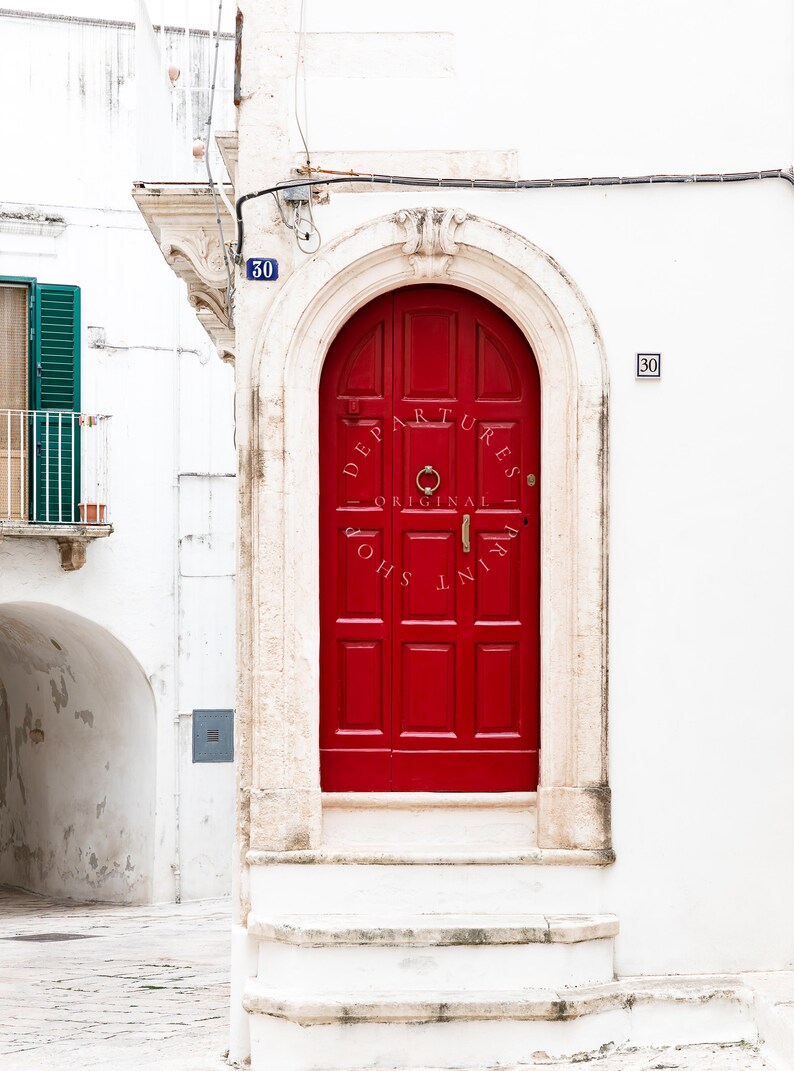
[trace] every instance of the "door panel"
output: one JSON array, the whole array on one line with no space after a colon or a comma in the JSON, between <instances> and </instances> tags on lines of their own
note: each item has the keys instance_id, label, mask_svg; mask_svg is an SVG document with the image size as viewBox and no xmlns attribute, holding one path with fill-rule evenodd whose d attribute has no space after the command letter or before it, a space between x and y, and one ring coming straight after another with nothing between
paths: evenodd
<instances>
[{"instance_id":1,"label":"door panel","mask_svg":"<svg viewBox=\"0 0 794 1071\"><path fill-rule=\"evenodd\" d=\"M409 400L436 399L448 399L456 395L457 344L457 317L453 310L425 308L416 310L403 309L399 335L399 351L402 361L403 398Z\"/></svg>"},{"instance_id":2,"label":"door panel","mask_svg":"<svg viewBox=\"0 0 794 1071\"><path fill-rule=\"evenodd\" d=\"M455 733L455 650L453 644L433 643L405 643L400 650L403 678L401 727L399 736L424 736L442 734L453 737Z\"/></svg>"},{"instance_id":3,"label":"door panel","mask_svg":"<svg viewBox=\"0 0 794 1071\"><path fill-rule=\"evenodd\" d=\"M410 582L401 592L402 609L401 618L402 623L419 622L428 620L455 623L455 587L450 581L454 552L454 537L452 532L403 532L402 564L410 575ZM439 582L441 577L446 578L446 583Z\"/></svg>"},{"instance_id":4,"label":"door panel","mask_svg":"<svg viewBox=\"0 0 794 1071\"><path fill-rule=\"evenodd\" d=\"M372 565L373 560L381 561L383 546L382 532L378 530L358 530L355 535L349 535L345 529L337 531L337 540L339 548L338 561L337 613L339 621L369 618L383 624L383 586L378 575Z\"/></svg>"},{"instance_id":5,"label":"door panel","mask_svg":"<svg viewBox=\"0 0 794 1071\"><path fill-rule=\"evenodd\" d=\"M519 653L517 644L489 644L477 644L476 653L476 700L475 731L478 736L495 733L516 735L520 733L519 672Z\"/></svg>"},{"instance_id":6,"label":"door panel","mask_svg":"<svg viewBox=\"0 0 794 1071\"><path fill-rule=\"evenodd\" d=\"M383 700L384 696L382 670L382 644L378 641L343 642L340 645L339 707L341 716L339 726L340 732L359 732L366 731L383 733Z\"/></svg>"},{"instance_id":7,"label":"door panel","mask_svg":"<svg viewBox=\"0 0 794 1071\"><path fill-rule=\"evenodd\" d=\"M476 500L483 508L520 509L521 481L522 475L519 466L510 460L521 458L521 423L517 421L478 421L476 426L477 460L477 481L475 495Z\"/></svg>"},{"instance_id":8,"label":"door panel","mask_svg":"<svg viewBox=\"0 0 794 1071\"><path fill-rule=\"evenodd\" d=\"M339 484L338 492L340 504L352 506L374 506L376 499L384 493L383 452L382 448L383 434L383 421L379 419L361 420L343 419L339 424L337 469Z\"/></svg>"},{"instance_id":9,"label":"door panel","mask_svg":"<svg viewBox=\"0 0 794 1071\"><path fill-rule=\"evenodd\" d=\"M476 537L477 573L475 619L477 624L519 624L520 586L519 540L506 538L503 530L495 532L480 531Z\"/></svg>"},{"instance_id":10,"label":"door panel","mask_svg":"<svg viewBox=\"0 0 794 1071\"><path fill-rule=\"evenodd\" d=\"M429 422L407 422L404 427L397 426L396 432L402 440L403 478L399 505L410 509L416 507L427 508L428 503L421 504L422 497L434 498L438 495L434 490L437 480L435 473L444 473L444 497L457 494L457 458L455 429L451 423ZM426 466L430 466L435 472L417 477Z\"/></svg>"},{"instance_id":11,"label":"door panel","mask_svg":"<svg viewBox=\"0 0 794 1071\"><path fill-rule=\"evenodd\" d=\"M532 352L517 328L494 306L463 291L440 285L400 289L365 306L341 331L331 348L323 371L320 400L321 492L321 777L324 790L508 791L535 788L538 768L539 379Z\"/></svg>"}]
</instances>

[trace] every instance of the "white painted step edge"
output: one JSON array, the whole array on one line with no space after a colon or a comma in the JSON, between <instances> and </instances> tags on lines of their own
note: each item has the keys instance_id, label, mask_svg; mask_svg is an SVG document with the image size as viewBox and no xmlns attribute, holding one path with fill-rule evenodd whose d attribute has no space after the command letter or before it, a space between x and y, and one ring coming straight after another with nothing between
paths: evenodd
<instances>
[{"instance_id":1,"label":"white painted step edge","mask_svg":"<svg viewBox=\"0 0 794 1071\"><path fill-rule=\"evenodd\" d=\"M565 1021L616 1009L630 1009L638 1004L704 1004L714 1001L728 1001L748 1007L753 1007L753 992L735 978L678 978L626 979L581 989L555 991L525 990L510 992L428 993L426 997L396 992L367 994L366 999L347 993L328 992L306 995L270 989L249 981L242 1005L248 1013L289 1020L302 1026L338 1023L422 1023L464 1021Z\"/></svg>"},{"instance_id":2,"label":"white painted step edge","mask_svg":"<svg viewBox=\"0 0 794 1071\"><path fill-rule=\"evenodd\" d=\"M613 849L592 850L578 849L548 849L508 850L494 853L475 852L418 853L409 851L381 850L374 848L343 850L310 849L279 852L273 851L251 850L245 855L248 866L269 866L283 864L353 864L376 865L427 865L440 866L463 865L536 865L604 867L616 861Z\"/></svg>"},{"instance_id":3,"label":"white painted step edge","mask_svg":"<svg viewBox=\"0 0 794 1071\"><path fill-rule=\"evenodd\" d=\"M572 944L613 937L619 933L619 919L613 914L570 915L518 915L420 914L386 919L382 916L340 915L309 915L265 916L252 913L248 919L248 933L257 939L303 946L318 947L348 945L425 947L461 945Z\"/></svg>"}]
</instances>

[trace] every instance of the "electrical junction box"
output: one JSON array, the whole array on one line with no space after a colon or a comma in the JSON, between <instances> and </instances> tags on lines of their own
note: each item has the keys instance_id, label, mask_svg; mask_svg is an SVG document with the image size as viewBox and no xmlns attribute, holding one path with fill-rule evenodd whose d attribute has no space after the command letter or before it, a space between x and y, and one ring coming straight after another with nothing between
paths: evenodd
<instances>
[{"instance_id":1,"label":"electrical junction box","mask_svg":"<svg viewBox=\"0 0 794 1071\"><path fill-rule=\"evenodd\" d=\"M233 709L207 709L205 710L192 710L192 759L194 763L203 762L232 762L234 757L233 738Z\"/></svg>"}]
</instances>

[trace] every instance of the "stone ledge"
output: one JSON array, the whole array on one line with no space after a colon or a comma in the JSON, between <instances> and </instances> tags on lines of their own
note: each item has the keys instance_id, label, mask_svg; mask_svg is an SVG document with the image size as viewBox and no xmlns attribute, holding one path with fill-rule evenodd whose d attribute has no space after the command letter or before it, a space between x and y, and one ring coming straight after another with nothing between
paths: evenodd
<instances>
[{"instance_id":1,"label":"stone ledge","mask_svg":"<svg viewBox=\"0 0 794 1071\"><path fill-rule=\"evenodd\" d=\"M488 992L452 993L433 992L422 998L400 992L370 993L365 999L346 993L325 992L311 996L290 994L249 982L243 1002L246 1012L288 1020L303 1026L339 1023L433 1023L457 1021L564 1021L615 1010L630 1010L638 1004L705 1004L711 1002L727 1002L752 1008L753 993L736 978L728 976L680 977L626 979L585 988L550 990L525 990L503 993Z\"/></svg>"},{"instance_id":2,"label":"stone ledge","mask_svg":"<svg viewBox=\"0 0 794 1071\"><path fill-rule=\"evenodd\" d=\"M542 865L603 867L615 862L615 852L611 849L596 850L574 849L533 849L526 851L510 851L491 853L410 853L369 850L331 851L310 849L293 851L272 851L252 850L247 853L246 860L249 866L258 866L292 864L407 865L449 866L454 865Z\"/></svg>"},{"instance_id":3,"label":"stone ledge","mask_svg":"<svg viewBox=\"0 0 794 1071\"><path fill-rule=\"evenodd\" d=\"M383 916L329 915L259 916L251 913L248 919L248 933L255 938L300 946L319 947L352 945L413 947L536 944L571 944L613 937L620 931L618 917L610 914L578 915L527 915L431 914L389 918L385 925Z\"/></svg>"},{"instance_id":4,"label":"stone ledge","mask_svg":"<svg viewBox=\"0 0 794 1071\"><path fill-rule=\"evenodd\" d=\"M0 541L3 537L22 539L55 539L58 544L62 568L66 571L77 571L85 564L88 542L107 537L113 533L113 526L109 524L84 525L80 524L55 524L0 521Z\"/></svg>"},{"instance_id":5,"label":"stone ledge","mask_svg":"<svg viewBox=\"0 0 794 1071\"><path fill-rule=\"evenodd\" d=\"M109 536L113 531L113 526L109 524L69 524L9 521L0 521L0 537L6 536L14 538L54 538L73 539L77 538L89 541Z\"/></svg>"}]
</instances>

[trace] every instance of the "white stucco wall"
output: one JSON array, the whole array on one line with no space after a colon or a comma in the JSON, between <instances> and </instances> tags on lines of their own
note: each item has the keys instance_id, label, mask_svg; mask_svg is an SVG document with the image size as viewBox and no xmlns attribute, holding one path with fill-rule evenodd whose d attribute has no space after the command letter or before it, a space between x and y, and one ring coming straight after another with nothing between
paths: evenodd
<instances>
[{"instance_id":1,"label":"white stucco wall","mask_svg":"<svg viewBox=\"0 0 794 1071\"><path fill-rule=\"evenodd\" d=\"M791 968L794 931L788 900L794 874L791 692L790 673L793 513L786 496L794 475L794 429L788 413L794 390L791 227L794 188L770 184L505 192L441 191L330 193L330 204L314 209L323 240L403 206L457 206L518 231L555 258L579 286L602 331L610 375L610 765L616 862L608 874L608 907L621 917L616 963L620 974ZM374 153L413 154L392 157L393 171L440 174L439 150L512 151L522 177L786 168L793 160L794 12L785 2L673 4L564 2L553 5L500 0L488 7L410 2L396 6L308 4L306 32L352 34L343 64L316 45L314 70L306 61L310 149L317 167L333 152L334 167L367 170ZM253 92L272 77L273 31L289 30L278 49L297 48L298 2L266 15L245 2L243 91L254 94L240 110L240 168L237 195L285 178L300 149L289 90L266 104ZM396 53L373 78L370 45L388 53L388 42L361 34L453 34L437 41L439 62L420 77ZM282 280L288 281L303 261L260 205L247 206L246 255L279 255ZM274 288L240 281L238 328L241 351L249 361ZM659 383L634 380L634 354L661 351L664 375Z\"/></svg>"},{"instance_id":2,"label":"white stucco wall","mask_svg":"<svg viewBox=\"0 0 794 1071\"><path fill-rule=\"evenodd\" d=\"M185 299L184 287L168 269L129 193L137 173L136 130L156 122L172 129L176 145L186 144L184 96L187 77L181 79L169 114L157 116L141 108L135 81L135 33L132 27L1 16L0 21L0 85L5 100L17 99L24 86L25 109L7 109L10 152L0 155L0 274L80 285L82 298L82 410L111 414L110 505L114 534L89 546L86 565L78 572L62 572L55 542L0 539L0 605L16 600L36 601L75 612L114 635L148 676L156 705L150 788L156 816L148 887L154 900L223 895L229 892L233 814L233 767L192 763L190 715L193 708L234 707L234 566L230 548L234 518L233 374L219 359ZM33 234L3 223L2 214L33 209L62 217L67 225L59 236ZM206 109L208 38L194 41L194 117ZM216 122L229 123L228 41L224 43ZM192 26L205 31L210 21L205 8ZM101 12L104 17L132 18L126 10ZM190 158L183 175L191 178L197 169ZM82 890L88 899L99 893L88 883Z\"/></svg>"}]
</instances>

